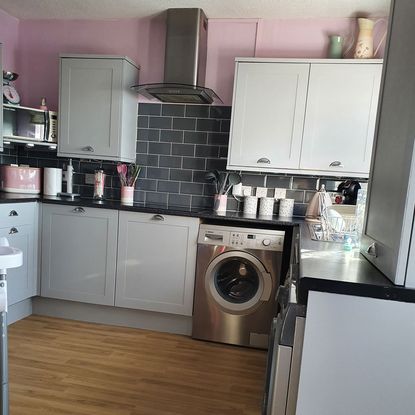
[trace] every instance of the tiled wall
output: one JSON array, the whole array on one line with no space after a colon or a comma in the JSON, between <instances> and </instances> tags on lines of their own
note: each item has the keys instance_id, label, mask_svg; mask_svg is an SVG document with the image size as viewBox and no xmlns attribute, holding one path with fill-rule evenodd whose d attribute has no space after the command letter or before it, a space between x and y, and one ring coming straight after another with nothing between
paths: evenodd
<instances>
[{"instance_id":1,"label":"tiled wall","mask_svg":"<svg viewBox=\"0 0 415 415\"><path fill-rule=\"evenodd\" d=\"M183 206L195 209L210 209L213 205L214 187L203 179L207 170L216 169L223 172L226 168L226 160L228 148L231 108L223 106L160 104L140 103L138 110L137 163L143 167L136 184L135 201L167 205L168 207ZM275 187L287 189L287 198L295 198L295 214L304 216L307 204L318 187L324 183L328 190L335 190L337 183L335 178L247 173L241 172L243 184L254 187L267 187L271 196ZM116 163L77 159L73 161L75 171L74 184L74 191L86 197L93 197L93 186L85 183L85 174L93 174L95 169L103 169L107 174L105 186L106 198L120 200L120 185L116 170ZM46 150L20 148L16 150L7 150L2 157L4 163L16 162L41 167L62 167L67 163L67 159L57 158L56 153ZM242 209L242 203L231 197L228 200L228 210L237 211Z\"/></svg>"}]
</instances>

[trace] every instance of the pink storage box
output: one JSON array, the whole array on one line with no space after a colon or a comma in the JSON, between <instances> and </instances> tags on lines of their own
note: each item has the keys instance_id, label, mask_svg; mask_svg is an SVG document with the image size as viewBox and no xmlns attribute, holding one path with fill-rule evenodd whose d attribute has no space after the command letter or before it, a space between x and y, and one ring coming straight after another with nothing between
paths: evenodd
<instances>
[{"instance_id":1,"label":"pink storage box","mask_svg":"<svg viewBox=\"0 0 415 415\"><path fill-rule=\"evenodd\" d=\"M14 193L20 193L39 194L41 191L41 168L37 168L25 166L0 165L0 190L5 192Z\"/></svg>"}]
</instances>

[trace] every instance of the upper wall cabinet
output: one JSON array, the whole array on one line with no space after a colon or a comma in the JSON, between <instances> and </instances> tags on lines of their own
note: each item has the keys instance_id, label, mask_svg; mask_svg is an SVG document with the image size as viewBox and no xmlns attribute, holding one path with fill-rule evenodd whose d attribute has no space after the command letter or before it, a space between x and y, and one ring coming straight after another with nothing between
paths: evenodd
<instances>
[{"instance_id":1,"label":"upper wall cabinet","mask_svg":"<svg viewBox=\"0 0 415 415\"><path fill-rule=\"evenodd\" d=\"M114 56L88 55L62 55L60 61L60 87L58 156L135 162L135 152L137 117L137 95L129 88L137 83L139 68L127 58Z\"/></svg>"},{"instance_id":2,"label":"upper wall cabinet","mask_svg":"<svg viewBox=\"0 0 415 415\"><path fill-rule=\"evenodd\" d=\"M381 77L381 65L348 63L340 64L311 64L309 86L300 165L301 170L321 171L327 174L349 174L353 173L364 176L369 173Z\"/></svg>"},{"instance_id":3,"label":"upper wall cabinet","mask_svg":"<svg viewBox=\"0 0 415 415\"><path fill-rule=\"evenodd\" d=\"M254 59L242 58L237 60L234 93L234 97L228 165L228 169L237 170L364 177L368 176L374 133L382 65L382 60L359 61L355 60L310 60Z\"/></svg>"},{"instance_id":4,"label":"upper wall cabinet","mask_svg":"<svg viewBox=\"0 0 415 415\"><path fill-rule=\"evenodd\" d=\"M309 64L271 64L259 62L238 62L236 68L229 159L229 168L247 169L254 170L291 169L298 168L301 147L303 123L305 111L309 70Z\"/></svg>"}]
</instances>

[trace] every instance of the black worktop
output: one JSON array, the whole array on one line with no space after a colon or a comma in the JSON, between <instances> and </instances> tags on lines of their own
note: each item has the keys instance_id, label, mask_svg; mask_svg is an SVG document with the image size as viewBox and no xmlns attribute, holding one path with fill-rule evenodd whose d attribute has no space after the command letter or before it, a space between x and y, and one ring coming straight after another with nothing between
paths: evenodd
<instances>
[{"instance_id":1,"label":"black worktop","mask_svg":"<svg viewBox=\"0 0 415 415\"><path fill-rule=\"evenodd\" d=\"M367 260L357 249L345 251L342 243L323 242L311 240L307 225L304 221L300 226L301 234L301 252L299 280L297 286L297 295L299 303L306 304L309 291L318 291L375 298L408 302L415 302L415 290L395 285Z\"/></svg>"},{"instance_id":2,"label":"black worktop","mask_svg":"<svg viewBox=\"0 0 415 415\"><path fill-rule=\"evenodd\" d=\"M308 228L303 218L286 218L277 216L265 217L254 215L245 215L240 212L217 213L211 210L190 209L185 207L138 203L131 205L122 204L118 201L97 201L87 198L77 198L73 200L67 198L5 193L0 193L0 203L15 203L39 201L48 204L55 204L98 208L137 212L194 217L217 224L236 225L250 225L258 227L275 228L289 230L300 226L301 239L300 243L301 247L299 280L297 282L297 295L299 303L306 304L309 291L319 291L409 302L415 302L415 290L397 286L389 280L356 250L350 251L345 251L342 244L316 241L311 240Z\"/></svg>"}]
</instances>

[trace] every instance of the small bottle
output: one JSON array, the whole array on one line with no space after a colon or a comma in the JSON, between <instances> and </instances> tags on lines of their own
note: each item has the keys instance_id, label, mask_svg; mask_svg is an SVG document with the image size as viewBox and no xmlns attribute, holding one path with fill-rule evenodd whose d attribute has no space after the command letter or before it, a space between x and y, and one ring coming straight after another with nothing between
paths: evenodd
<instances>
[{"instance_id":1,"label":"small bottle","mask_svg":"<svg viewBox=\"0 0 415 415\"><path fill-rule=\"evenodd\" d=\"M103 200L104 196L104 194L105 174L103 170L95 170L94 192L94 194L93 198L96 200Z\"/></svg>"},{"instance_id":2,"label":"small bottle","mask_svg":"<svg viewBox=\"0 0 415 415\"><path fill-rule=\"evenodd\" d=\"M40 108L41 110L48 111L48 108L46 102L46 98L44 97L41 98L41 103Z\"/></svg>"}]
</instances>

